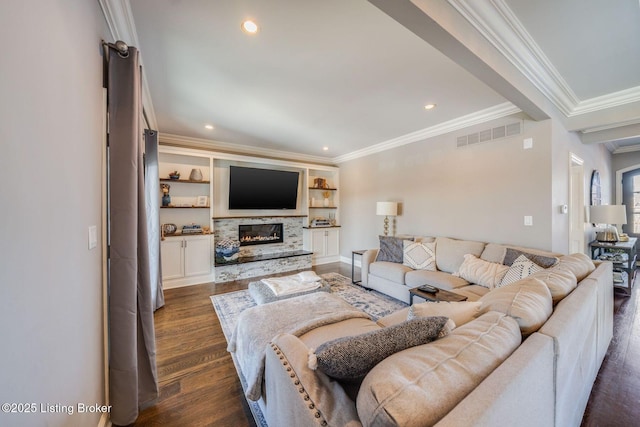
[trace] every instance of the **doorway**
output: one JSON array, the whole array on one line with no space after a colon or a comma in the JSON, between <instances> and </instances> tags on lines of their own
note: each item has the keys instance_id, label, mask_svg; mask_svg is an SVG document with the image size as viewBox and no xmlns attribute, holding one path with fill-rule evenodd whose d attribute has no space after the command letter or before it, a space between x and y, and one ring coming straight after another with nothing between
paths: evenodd
<instances>
[{"instance_id":1,"label":"doorway","mask_svg":"<svg viewBox=\"0 0 640 427\"><path fill-rule=\"evenodd\" d=\"M630 236L636 238L640 237L640 168L636 168L622 173L622 195L621 204L625 205L626 209L627 223L622 226L622 231Z\"/></svg>"},{"instance_id":2,"label":"doorway","mask_svg":"<svg viewBox=\"0 0 640 427\"><path fill-rule=\"evenodd\" d=\"M569 180L569 204L568 208L569 218L569 253L585 253L585 223L584 217L585 205L584 182L584 160L572 153L570 153Z\"/></svg>"}]
</instances>

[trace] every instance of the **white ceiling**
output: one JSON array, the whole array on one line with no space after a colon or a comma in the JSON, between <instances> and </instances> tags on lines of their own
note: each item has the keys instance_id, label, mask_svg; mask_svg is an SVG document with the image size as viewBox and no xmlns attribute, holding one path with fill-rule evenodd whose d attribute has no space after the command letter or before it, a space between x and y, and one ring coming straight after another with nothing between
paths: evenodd
<instances>
[{"instance_id":1,"label":"white ceiling","mask_svg":"<svg viewBox=\"0 0 640 427\"><path fill-rule=\"evenodd\" d=\"M565 118L568 130L585 131L585 143L607 142L613 150L631 143L640 144L640 54L640 6L637 0L549 0L532 2L527 0L352 0L245 0L223 1L197 0L101 0L114 36L140 48L147 88L145 107L153 125L168 139L191 141L229 149L275 155L290 152L312 160L340 161L373 150L423 139L427 136L522 111L537 119L549 114L549 104ZM497 69L487 71L473 51L480 51L479 40L494 47L529 80L539 96L531 96L511 77L503 77ZM448 41L429 38L427 26L446 28L454 20L443 18L443 11L464 18L464 27ZM239 30L242 20L254 17L261 29L252 37ZM433 101L438 108L426 112L422 106ZM216 127L211 132L203 127L208 123Z\"/></svg>"}]
</instances>

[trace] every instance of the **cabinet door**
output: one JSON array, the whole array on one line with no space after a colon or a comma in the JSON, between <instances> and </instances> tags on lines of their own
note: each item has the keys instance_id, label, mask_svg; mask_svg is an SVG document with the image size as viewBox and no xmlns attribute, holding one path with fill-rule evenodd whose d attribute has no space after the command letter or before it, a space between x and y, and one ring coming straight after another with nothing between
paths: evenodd
<instances>
[{"instance_id":1,"label":"cabinet door","mask_svg":"<svg viewBox=\"0 0 640 427\"><path fill-rule=\"evenodd\" d=\"M311 230L311 248L310 250L314 253L314 257L323 256L325 255L326 248L325 245L325 230Z\"/></svg>"},{"instance_id":2,"label":"cabinet door","mask_svg":"<svg viewBox=\"0 0 640 427\"><path fill-rule=\"evenodd\" d=\"M191 236L189 237L185 237L184 260L185 267L184 272L185 277L200 275L207 275L211 273L211 245L209 236Z\"/></svg>"},{"instance_id":3,"label":"cabinet door","mask_svg":"<svg viewBox=\"0 0 640 427\"><path fill-rule=\"evenodd\" d=\"M325 255L330 256L339 256L339 230L337 229L326 230Z\"/></svg>"},{"instance_id":4,"label":"cabinet door","mask_svg":"<svg viewBox=\"0 0 640 427\"><path fill-rule=\"evenodd\" d=\"M183 238L171 238L171 237L161 242L161 253L162 275L163 281L183 277L184 275L183 250Z\"/></svg>"}]
</instances>

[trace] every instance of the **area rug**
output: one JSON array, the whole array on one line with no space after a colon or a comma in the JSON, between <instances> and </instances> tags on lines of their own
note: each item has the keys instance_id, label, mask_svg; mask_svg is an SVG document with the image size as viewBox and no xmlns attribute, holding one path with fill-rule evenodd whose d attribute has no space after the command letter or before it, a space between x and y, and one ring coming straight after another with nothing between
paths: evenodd
<instances>
[{"instance_id":1,"label":"area rug","mask_svg":"<svg viewBox=\"0 0 640 427\"><path fill-rule=\"evenodd\" d=\"M367 290L359 286L352 284L350 279L337 273L328 273L320 276L331 285L331 292L335 295L340 297L353 306L367 313L375 320L408 306L405 303L373 290ZM248 289L234 292L210 296L212 303L220 322L225 337L228 343L234 330L238 316L243 310L257 305L249 294ZM258 426L266 427L267 423L257 402L247 400L250 409ZM246 380L238 368L234 355L231 355L243 388L246 389Z\"/></svg>"}]
</instances>

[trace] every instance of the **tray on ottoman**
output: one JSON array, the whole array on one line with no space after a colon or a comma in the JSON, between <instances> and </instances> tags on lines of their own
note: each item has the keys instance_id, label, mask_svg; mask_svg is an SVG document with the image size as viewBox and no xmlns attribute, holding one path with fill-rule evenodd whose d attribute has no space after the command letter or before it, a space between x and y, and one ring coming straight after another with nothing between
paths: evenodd
<instances>
[{"instance_id":1,"label":"tray on ottoman","mask_svg":"<svg viewBox=\"0 0 640 427\"><path fill-rule=\"evenodd\" d=\"M321 278L321 286L315 289L279 296L275 295L269 286L261 281L257 281L249 283L248 288L249 293L258 306L267 303L299 296L316 292L331 292L331 285L325 280Z\"/></svg>"}]
</instances>

